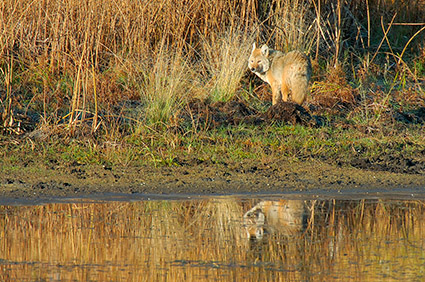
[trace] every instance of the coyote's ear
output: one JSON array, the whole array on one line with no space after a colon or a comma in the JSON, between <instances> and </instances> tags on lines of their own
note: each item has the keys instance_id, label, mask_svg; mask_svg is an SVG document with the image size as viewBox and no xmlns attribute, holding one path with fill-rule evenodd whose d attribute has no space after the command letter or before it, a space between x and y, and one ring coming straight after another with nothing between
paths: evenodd
<instances>
[{"instance_id":1,"label":"coyote's ear","mask_svg":"<svg viewBox=\"0 0 425 282\"><path fill-rule=\"evenodd\" d=\"M264 44L261 48L261 53L265 56L267 57L269 54L269 48L268 46Z\"/></svg>"},{"instance_id":2,"label":"coyote's ear","mask_svg":"<svg viewBox=\"0 0 425 282\"><path fill-rule=\"evenodd\" d=\"M254 41L253 46L252 52L253 51L256 49L256 43Z\"/></svg>"}]
</instances>

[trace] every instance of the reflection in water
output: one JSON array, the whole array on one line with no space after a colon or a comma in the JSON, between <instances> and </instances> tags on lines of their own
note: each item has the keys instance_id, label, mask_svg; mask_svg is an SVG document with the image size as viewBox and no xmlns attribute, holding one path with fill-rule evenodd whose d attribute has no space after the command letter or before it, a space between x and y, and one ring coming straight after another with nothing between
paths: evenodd
<instances>
[{"instance_id":1,"label":"reflection in water","mask_svg":"<svg viewBox=\"0 0 425 282\"><path fill-rule=\"evenodd\" d=\"M304 220L306 215L304 201L298 200L284 200L282 199L278 201L262 201L256 205L244 214L244 223L247 233L248 238L253 239L262 239L264 235L264 232L271 234L276 233L289 236L294 235L301 231L305 222Z\"/></svg>"},{"instance_id":2,"label":"reflection in water","mask_svg":"<svg viewBox=\"0 0 425 282\"><path fill-rule=\"evenodd\" d=\"M39 206L0 206L0 281L170 281L303 281L308 280L327 281L338 280L367 281L408 279L420 281L424 279L425 267L425 210L423 201L345 201L339 200L307 201L276 199L261 201L251 199L247 200L224 197L223 198L186 201L155 201L61 204L51 204ZM247 239L247 232L253 240Z\"/></svg>"}]
</instances>

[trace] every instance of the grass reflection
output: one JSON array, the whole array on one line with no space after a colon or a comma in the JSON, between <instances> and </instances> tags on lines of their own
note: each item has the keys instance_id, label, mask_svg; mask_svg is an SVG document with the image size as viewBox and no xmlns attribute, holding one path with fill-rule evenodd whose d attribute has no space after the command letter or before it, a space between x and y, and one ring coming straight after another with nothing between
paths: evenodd
<instances>
[{"instance_id":1,"label":"grass reflection","mask_svg":"<svg viewBox=\"0 0 425 282\"><path fill-rule=\"evenodd\" d=\"M425 271L424 203L420 201L330 201L246 200L225 197L221 198L187 201L155 201L65 204L51 204L39 206L0 206L0 281L23 280L134 281L209 281L214 278L219 281L234 280L252 281L349 280L356 281L397 280L403 278L422 279ZM247 236L251 228L255 230L250 240Z\"/></svg>"}]
</instances>

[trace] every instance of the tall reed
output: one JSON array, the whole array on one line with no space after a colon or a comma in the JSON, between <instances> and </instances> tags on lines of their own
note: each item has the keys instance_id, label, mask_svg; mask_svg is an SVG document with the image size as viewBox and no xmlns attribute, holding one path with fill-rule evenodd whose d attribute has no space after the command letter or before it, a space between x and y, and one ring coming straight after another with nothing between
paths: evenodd
<instances>
[{"instance_id":1,"label":"tall reed","mask_svg":"<svg viewBox=\"0 0 425 282\"><path fill-rule=\"evenodd\" d=\"M273 39L278 49L287 52L296 49L304 50L309 54L316 38L316 30L318 26L315 25L315 19L320 18L320 14L315 14L312 6L314 1L292 0L271 0L270 21L271 31L270 29L269 39Z\"/></svg>"}]
</instances>

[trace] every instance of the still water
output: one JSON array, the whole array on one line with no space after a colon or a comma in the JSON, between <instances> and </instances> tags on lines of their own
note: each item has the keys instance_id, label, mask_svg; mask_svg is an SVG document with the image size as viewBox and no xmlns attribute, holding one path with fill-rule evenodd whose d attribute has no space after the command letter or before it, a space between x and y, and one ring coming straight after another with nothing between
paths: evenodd
<instances>
[{"instance_id":1,"label":"still water","mask_svg":"<svg viewBox=\"0 0 425 282\"><path fill-rule=\"evenodd\" d=\"M363 199L307 199L281 196L255 198L238 196L226 197L213 198L140 200L134 201L103 201L99 202L78 200L74 202L32 205L0 205L0 281L400 281L425 281L425 200Z\"/></svg>"}]
</instances>

